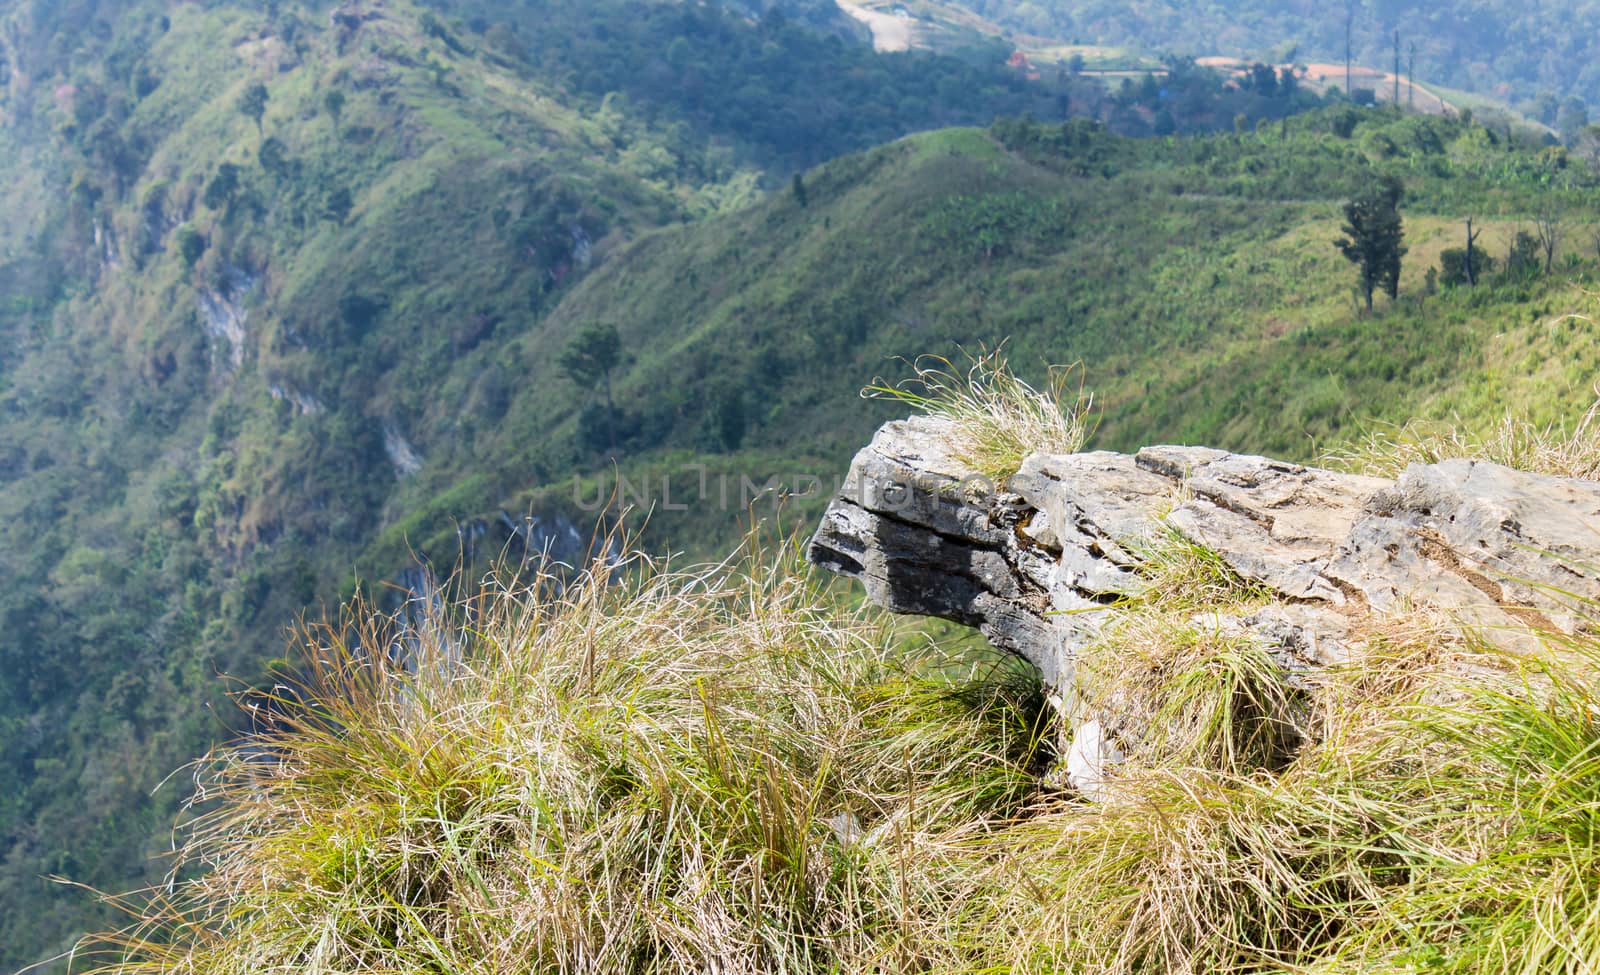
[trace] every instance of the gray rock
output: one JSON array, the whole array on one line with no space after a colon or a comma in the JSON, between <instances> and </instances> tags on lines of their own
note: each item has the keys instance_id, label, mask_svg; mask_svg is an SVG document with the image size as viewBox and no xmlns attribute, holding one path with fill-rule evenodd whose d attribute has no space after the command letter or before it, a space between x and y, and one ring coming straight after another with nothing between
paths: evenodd
<instances>
[{"instance_id":1,"label":"gray rock","mask_svg":"<svg viewBox=\"0 0 1600 975\"><path fill-rule=\"evenodd\" d=\"M1269 648L1293 675L1345 662L1359 652L1358 620L1426 607L1442 611L1477 636L1508 649L1529 651L1550 635L1572 634L1585 624L1579 601L1600 599L1600 484L1462 460L1413 466L1394 482L1197 447L1151 446L1132 456L1106 452L1029 456L1004 486L987 483L955 457L949 421L923 417L886 424L853 461L844 489L830 506L808 549L812 562L862 581L873 601L895 612L935 616L978 627L995 645L1034 662L1048 684L1070 697L1074 658L1116 614L1116 603L1146 586L1140 555L1159 532L1171 530L1214 552L1237 573L1278 599L1229 623ZM1075 740L1073 748L1087 784L1105 762Z\"/></svg>"},{"instance_id":2,"label":"gray rock","mask_svg":"<svg viewBox=\"0 0 1600 975\"><path fill-rule=\"evenodd\" d=\"M1051 588L1060 554L1019 530L1034 510L1014 494L1002 492L969 470L951 453L948 425L932 418L919 417L886 425L854 461L841 492L828 509L809 547L809 557L814 563L862 581L873 601L897 613L936 616L979 628L997 646L1033 660L1051 684L1065 683L1066 647L1076 644L1076 625L1070 616L1055 615Z\"/></svg>"},{"instance_id":3,"label":"gray rock","mask_svg":"<svg viewBox=\"0 0 1600 975\"><path fill-rule=\"evenodd\" d=\"M1135 459L1141 467L1162 473L1189 496L1172 510L1168 522L1188 538L1217 552L1235 571L1291 598L1341 601L1336 585L1321 577L1317 567L1334 553L1362 513L1364 501L1389 483L1381 479L1325 471L1253 456L1235 455L1202 448L1154 447L1141 450Z\"/></svg>"},{"instance_id":4,"label":"gray rock","mask_svg":"<svg viewBox=\"0 0 1600 975\"><path fill-rule=\"evenodd\" d=\"M1498 465L1467 460L1449 460L1435 465L1413 465L1393 485L1376 492L1324 573L1373 610L1393 613L1415 604L1439 607L1480 628L1489 640L1519 650L1533 646L1537 631L1572 634L1583 624L1576 602L1600 598L1600 483L1515 471Z\"/></svg>"}]
</instances>

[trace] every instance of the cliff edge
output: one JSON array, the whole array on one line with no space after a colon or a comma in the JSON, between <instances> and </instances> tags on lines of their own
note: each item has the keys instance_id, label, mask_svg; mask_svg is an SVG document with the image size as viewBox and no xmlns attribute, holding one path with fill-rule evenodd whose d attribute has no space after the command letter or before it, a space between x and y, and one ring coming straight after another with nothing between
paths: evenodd
<instances>
[{"instance_id":1,"label":"cliff edge","mask_svg":"<svg viewBox=\"0 0 1600 975\"><path fill-rule=\"evenodd\" d=\"M1471 459L1412 465L1397 479L1374 478L1199 447L1154 446L1132 455L1104 452L1029 455L1016 473L998 485L977 475L958 458L951 421L923 416L886 424L858 455L808 548L811 562L863 582L871 599L893 612L938 617L978 627L995 646L1029 659L1059 696L1072 700L1075 661L1150 584L1149 555L1176 541L1210 553L1262 598L1211 608L1207 625L1247 636L1293 677L1349 661L1361 653L1375 621L1429 611L1466 636L1515 652L1531 652L1548 636L1571 635L1584 625L1575 603L1600 597L1600 483L1531 473ZM1092 769L1116 754L1096 714L1066 714L1074 732L1072 761L1092 768L1070 777L1087 791L1097 779Z\"/></svg>"}]
</instances>

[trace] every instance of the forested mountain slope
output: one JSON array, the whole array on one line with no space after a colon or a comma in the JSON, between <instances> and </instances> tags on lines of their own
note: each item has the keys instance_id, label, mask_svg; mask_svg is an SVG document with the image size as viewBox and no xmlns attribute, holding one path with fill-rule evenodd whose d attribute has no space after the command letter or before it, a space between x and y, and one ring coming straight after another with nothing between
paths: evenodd
<instances>
[{"instance_id":1,"label":"forested mountain slope","mask_svg":"<svg viewBox=\"0 0 1600 975\"><path fill-rule=\"evenodd\" d=\"M513 351L588 271L642 232L750 202L795 166L925 127L1049 105L1012 71L935 57L880 59L865 46L824 39L799 22L755 22L709 10L665 23L654 6L598 5L561 29L615 29L662 51L686 31L718 39L696 61L726 71L750 57L829 84L834 108L811 113L801 145L716 120L735 110L742 93L708 87L691 110L586 88L562 71L535 64L515 36L404 2L246 5L87 1L0 6L0 291L0 887L0 969L66 945L90 913L86 896L40 879L53 874L113 889L156 877L183 780L150 797L155 785L234 722L219 673L249 681L282 645L282 628L297 612L350 591L358 556L387 525L395 541L376 561L379 581L406 568L404 517L421 517L415 469L478 462L510 401L531 383L571 389L550 363L522 362ZM843 125L839 113L868 101L890 75L911 86L954 75L953 100L926 100ZM553 442L542 468L510 456L448 482L487 476L495 491L537 483L566 462L569 448ZM531 38L559 50L558 35Z\"/></svg>"},{"instance_id":2,"label":"forested mountain slope","mask_svg":"<svg viewBox=\"0 0 1600 975\"><path fill-rule=\"evenodd\" d=\"M255 682L294 614L400 577L420 555L447 569L467 538L489 553L530 541L532 523L575 534L593 522L586 503L618 472L700 503L651 519L651 545L719 554L737 532L741 482L833 475L892 405L861 402L860 386L901 369L890 357L1009 339L1019 366L1082 358L1104 405L1103 444L1194 438L1303 455L1362 416L1486 409L1509 397L1556 416L1583 392L1594 364L1574 325L1545 322L1584 300L1572 287L1591 278L1594 176L1558 151L1508 144L1470 121L1406 119L1342 107L1261 126L1254 134L1136 141L1060 117L1078 103L994 63L925 56L885 58L792 12L787 21L671 4L522 4L428 9L404 2L241 6L88 1L3 7L0 167L0 616L0 968L34 960L110 914L45 874L117 890L156 879L186 778L162 779L236 724L220 674ZM1410 246L1399 304L1364 317L1351 300L1352 271L1334 249L1340 203L1383 173L1405 179ZM1472 215L1496 254L1555 199L1568 205L1569 227L1551 274L1524 259L1481 285L1429 294L1425 272ZM562 365L610 324L622 345L605 383ZM1196 84L1195 118L1287 110L1219 89ZM1053 121L937 131L840 156L913 130L1032 111ZM1152 131L1161 116L1135 94L1112 108ZM698 490L731 478L730 503ZM822 496L790 499L797 523Z\"/></svg>"}]
</instances>

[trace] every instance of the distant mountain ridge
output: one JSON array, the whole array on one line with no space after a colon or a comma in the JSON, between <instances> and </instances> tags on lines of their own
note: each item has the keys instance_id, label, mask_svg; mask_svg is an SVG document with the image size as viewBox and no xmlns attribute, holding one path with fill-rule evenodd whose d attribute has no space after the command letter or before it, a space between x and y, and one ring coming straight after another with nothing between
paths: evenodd
<instances>
[{"instance_id":1,"label":"distant mountain ridge","mask_svg":"<svg viewBox=\"0 0 1600 975\"><path fill-rule=\"evenodd\" d=\"M868 0L867 8L886 10L898 6L916 22L1011 32L1024 45L1071 45L1081 49L1123 49L1145 55L1223 56L1268 62L1344 62L1346 11L1351 15L1352 54L1355 64L1390 72L1399 62L1400 75L1497 100L1545 125L1573 132L1588 123L1589 106L1600 104L1600 66L1592 55L1593 38L1600 35L1600 5L1588 0L1565 0L1555 6L1492 2L1469 7L1443 6L1415 2L1323 4L1295 0L1216 5L1180 1L1066 5L1018 0Z\"/></svg>"}]
</instances>

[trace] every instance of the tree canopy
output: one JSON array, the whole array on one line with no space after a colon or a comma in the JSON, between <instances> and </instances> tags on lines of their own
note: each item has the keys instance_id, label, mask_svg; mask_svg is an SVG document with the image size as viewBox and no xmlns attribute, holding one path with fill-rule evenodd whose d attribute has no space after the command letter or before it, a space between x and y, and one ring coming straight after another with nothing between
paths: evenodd
<instances>
[{"instance_id":1,"label":"tree canopy","mask_svg":"<svg viewBox=\"0 0 1600 975\"><path fill-rule=\"evenodd\" d=\"M257 82L248 86L240 96L237 103L240 112L250 119L260 129L265 110L269 100L269 92L264 84Z\"/></svg>"},{"instance_id":2,"label":"tree canopy","mask_svg":"<svg viewBox=\"0 0 1600 975\"><path fill-rule=\"evenodd\" d=\"M1344 236L1335 243L1343 255L1358 266L1360 284L1367 310L1371 311L1374 288L1381 287L1392 299L1397 297L1401 259L1408 250L1403 244L1403 227L1399 209L1405 190L1398 177L1385 175L1375 180L1370 188L1344 205L1345 225L1341 228Z\"/></svg>"}]
</instances>

